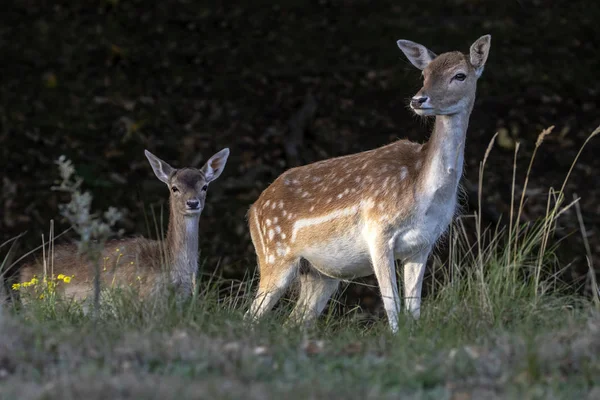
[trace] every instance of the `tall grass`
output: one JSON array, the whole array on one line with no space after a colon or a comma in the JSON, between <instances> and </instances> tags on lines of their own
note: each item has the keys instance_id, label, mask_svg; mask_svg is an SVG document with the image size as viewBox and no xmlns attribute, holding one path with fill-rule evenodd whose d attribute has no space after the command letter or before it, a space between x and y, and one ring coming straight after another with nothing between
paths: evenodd
<instances>
[{"instance_id":1,"label":"tall grass","mask_svg":"<svg viewBox=\"0 0 600 400\"><path fill-rule=\"evenodd\" d=\"M484 227L481 213L485 166L496 136L492 138L480 165L479 186L479 209L476 213L459 217L450 229L448 237L450 257L446 268L438 266L434 269L443 273L433 281L433 294L424 307L443 309L450 317L453 313L470 314L473 320L493 325L506 323L514 320L561 314L587 304L588 300L574 295L575 291L559 278L566 268L557 264L556 252L558 244L554 237L557 221L565 212L578 204L578 197L570 202L566 202L564 191L574 166L587 143L600 132L600 127L594 130L584 142L557 192L552 187L548 191L545 216L533 221L523 221L523 216L528 184L537 151L554 127L542 131L539 135L522 184L523 189L517 203L515 194L517 185L516 181L518 144L515 149L511 190L511 204L507 224ZM600 303L594 269L589 264L593 299L596 304ZM474 236L467 226L475 225ZM580 223L582 232L585 227Z\"/></svg>"}]
</instances>

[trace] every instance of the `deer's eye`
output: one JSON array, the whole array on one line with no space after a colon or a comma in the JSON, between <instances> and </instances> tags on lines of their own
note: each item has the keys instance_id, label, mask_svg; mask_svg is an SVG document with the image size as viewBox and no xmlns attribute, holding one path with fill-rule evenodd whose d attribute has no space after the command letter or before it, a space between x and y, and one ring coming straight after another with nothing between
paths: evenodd
<instances>
[{"instance_id":1,"label":"deer's eye","mask_svg":"<svg viewBox=\"0 0 600 400\"><path fill-rule=\"evenodd\" d=\"M201 190L203 191L207 191L208 185L204 185Z\"/></svg>"},{"instance_id":2,"label":"deer's eye","mask_svg":"<svg viewBox=\"0 0 600 400\"><path fill-rule=\"evenodd\" d=\"M172 186L171 190L172 190L173 193L175 193L179 192L179 190L176 186Z\"/></svg>"},{"instance_id":3,"label":"deer's eye","mask_svg":"<svg viewBox=\"0 0 600 400\"><path fill-rule=\"evenodd\" d=\"M454 78L455 79L459 81L464 81L466 79L466 75L463 73L459 73L455 75Z\"/></svg>"}]
</instances>

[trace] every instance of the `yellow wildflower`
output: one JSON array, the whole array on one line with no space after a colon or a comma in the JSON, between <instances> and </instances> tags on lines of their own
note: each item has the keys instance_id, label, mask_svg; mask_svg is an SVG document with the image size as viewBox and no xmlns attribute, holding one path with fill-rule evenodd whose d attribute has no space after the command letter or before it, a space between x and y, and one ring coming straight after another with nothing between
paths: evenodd
<instances>
[{"instance_id":1,"label":"yellow wildflower","mask_svg":"<svg viewBox=\"0 0 600 400\"><path fill-rule=\"evenodd\" d=\"M63 279L64 282L66 283L70 283L71 281L71 277L67 276L66 275Z\"/></svg>"},{"instance_id":2,"label":"yellow wildflower","mask_svg":"<svg viewBox=\"0 0 600 400\"><path fill-rule=\"evenodd\" d=\"M12 289L15 290L19 290L19 289L21 286L21 284L17 283L16 283L12 285Z\"/></svg>"},{"instance_id":3,"label":"yellow wildflower","mask_svg":"<svg viewBox=\"0 0 600 400\"><path fill-rule=\"evenodd\" d=\"M57 278L59 280L63 280L65 277L65 275L63 274L59 274Z\"/></svg>"},{"instance_id":4,"label":"yellow wildflower","mask_svg":"<svg viewBox=\"0 0 600 400\"><path fill-rule=\"evenodd\" d=\"M33 277L30 282L32 285L36 285L40 282L39 281L38 279L34 277L34 279Z\"/></svg>"}]
</instances>

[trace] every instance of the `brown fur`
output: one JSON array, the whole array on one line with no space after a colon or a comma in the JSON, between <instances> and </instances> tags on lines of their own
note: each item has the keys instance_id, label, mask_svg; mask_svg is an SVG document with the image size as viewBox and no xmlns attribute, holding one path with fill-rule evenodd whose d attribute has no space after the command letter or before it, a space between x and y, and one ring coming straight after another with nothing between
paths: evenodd
<instances>
[{"instance_id":1,"label":"brown fur","mask_svg":"<svg viewBox=\"0 0 600 400\"><path fill-rule=\"evenodd\" d=\"M166 260L165 246L162 242L140 238L134 238L109 242L103 252L99 262L101 282L101 287L105 288L115 286L136 286L143 297L148 294L159 285L158 279L161 275L161 260ZM46 270L47 277L57 276L61 274L73 277L70 283L59 283L57 290L61 293L79 300L91 296L93 290L94 270L93 266L78 254L76 246L72 244L57 246L53 259L54 271ZM30 281L34 276L41 280L44 275L43 264L39 261L22 267L20 279L21 283Z\"/></svg>"}]
</instances>

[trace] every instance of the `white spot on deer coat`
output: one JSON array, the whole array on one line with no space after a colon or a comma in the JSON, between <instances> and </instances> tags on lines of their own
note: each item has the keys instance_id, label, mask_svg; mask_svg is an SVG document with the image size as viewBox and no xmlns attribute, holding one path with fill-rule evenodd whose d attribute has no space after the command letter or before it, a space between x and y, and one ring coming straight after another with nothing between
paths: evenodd
<instances>
[{"instance_id":1,"label":"white spot on deer coat","mask_svg":"<svg viewBox=\"0 0 600 400\"><path fill-rule=\"evenodd\" d=\"M365 199L361 200L360 204L361 208L368 209L369 209L373 208L375 204L372 198L367 198L369 199Z\"/></svg>"},{"instance_id":2,"label":"white spot on deer coat","mask_svg":"<svg viewBox=\"0 0 600 400\"><path fill-rule=\"evenodd\" d=\"M272 229L271 228L268 232L269 241L270 240L272 240L274 236L274 230Z\"/></svg>"},{"instance_id":3,"label":"white spot on deer coat","mask_svg":"<svg viewBox=\"0 0 600 400\"><path fill-rule=\"evenodd\" d=\"M276 248L277 255L282 256L286 255L286 252L284 248L282 243L280 242L278 242L277 245L277 250Z\"/></svg>"},{"instance_id":4,"label":"white spot on deer coat","mask_svg":"<svg viewBox=\"0 0 600 400\"><path fill-rule=\"evenodd\" d=\"M336 210L332 212L318 217L312 218L304 218L299 220L295 222L293 226L292 237L292 242L294 241L299 230L308 227L321 224L340 218L351 216L357 213L359 207L352 207Z\"/></svg>"},{"instance_id":5,"label":"white spot on deer coat","mask_svg":"<svg viewBox=\"0 0 600 400\"><path fill-rule=\"evenodd\" d=\"M406 166L402 166L400 170L400 180L404 180L406 177L408 173L408 170Z\"/></svg>"}]
</instances>

